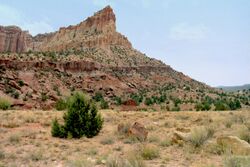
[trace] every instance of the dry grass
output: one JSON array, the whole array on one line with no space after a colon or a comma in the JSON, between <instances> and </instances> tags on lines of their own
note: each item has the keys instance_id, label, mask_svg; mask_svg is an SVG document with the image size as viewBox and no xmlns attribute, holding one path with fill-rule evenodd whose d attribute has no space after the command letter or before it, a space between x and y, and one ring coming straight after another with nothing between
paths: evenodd
<instances>
[{"instance_id":1,"label":"dry grass","mask_svg":"<svg viewBox=\"0 0 250 167\"><path fill-rule=\"evenodd\" d=\"M233 112L233 115L228 112L156 112L152 113L148 112L126 112L104 111L102 113L105 119L104 126L99 135L91 139L83 138L77 140L73 139L60 139L51 137L51 122L55 117L62 121L63 112L49 111L0 111L0 166L92 166L96 166L100 167L111 166L145 167L145 166L152 167L166 166L181 167L189 166L200 167L206 164L221 167L227 162L228 163L234 160L225 160L225 154L223 148L219 148L216 144L212 145L208 151L207 146L210 142L214 143L218 135L230 135L241 136L242 139L249 140L249 121L250 113L241 111ZM133 124L136 121L145 125L149 133L148 140L142 143L135 138L126 136L129 125ZM191 142L172 143L173 132L177 130L187 131L191 129ZM117 132L117 125L122 122L126 125L119 135ZM194 151L198 147L200 151Z\"/></svg>"}]
</instances>

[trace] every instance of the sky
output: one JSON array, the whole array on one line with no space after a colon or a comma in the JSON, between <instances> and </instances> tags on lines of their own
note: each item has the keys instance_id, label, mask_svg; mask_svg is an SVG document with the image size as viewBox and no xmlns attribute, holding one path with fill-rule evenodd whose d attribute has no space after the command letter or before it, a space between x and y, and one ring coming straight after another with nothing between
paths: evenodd
<instances>
[{"instance_id":1,"label":"sky","mask_svg":"<svg viewBox=\"0 0 250 167\"><path fill-rule=\"evenodd\" d=\"M239 85L250 83L250 0L69 0L0 0L0 25L17 25L35 35L40 33L56 31L61 27L77 24L93 14L107 5L111 5L116 15L117 23L117 30L126 36L132 42L133 47L151 57L161 60L175 69L197 80L205 83L211 86L219 86L224 85L228 86Z\"/></svg>"}]
</instances>

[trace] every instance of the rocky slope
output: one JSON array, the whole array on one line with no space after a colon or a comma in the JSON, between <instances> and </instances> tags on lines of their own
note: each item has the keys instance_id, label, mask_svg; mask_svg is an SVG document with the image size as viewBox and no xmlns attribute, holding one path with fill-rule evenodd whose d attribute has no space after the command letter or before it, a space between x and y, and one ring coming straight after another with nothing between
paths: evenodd
<instances>
[{"instance_id":1,"label":"rocky slope","mask_svg":"<svg viewBox=\"0 0 250 167\"><path fill-rule=\"evenodd\" d=\"M126 104L136 104L128 100L133 99L138 104L137 108L144 108L149 106L156 109L162 107L166 109L173 108L187 110L194 109L195 101L200 101L206 97L217 98L220 92L181 73L176 71L169 66L158 60L150 58L133 48L127 38L116 31L116 18L112 8L108 6L79 24L74 26L63 28L56 32L47 34L40 34L34 37L16 27L0 27L0 52L4 52L0 55L0 96L7 98L13 101L14 105L29 108L42 108L46 109L52 107L58 99L68 95L75 90L83 91L92 96L98 93L102 94L111 107L115 107L117 103L124 104L123 109L126 108Z\"/></svg>"}]
</instances>

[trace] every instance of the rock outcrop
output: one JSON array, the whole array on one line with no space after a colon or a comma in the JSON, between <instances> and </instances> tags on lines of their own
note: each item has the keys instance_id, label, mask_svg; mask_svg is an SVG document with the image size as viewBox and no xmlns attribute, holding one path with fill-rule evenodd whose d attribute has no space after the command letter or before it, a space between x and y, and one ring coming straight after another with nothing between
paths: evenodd
<instances>
[{"instance_id":1,"label":"rock outcrop","mask_svg":"<svg viewBox=\"0 0 250 167\"><path fill-rule=\"evenodd\" d=\"M0 26L0 52L24 52L27 50L27 46L31 41L32 40L31 37L27 31L22 31L19 27L13 26L8 26L6 27Z\"/></svg>"},{"instance_id":2,"label":"rock outcrop","mask_svg":"<svg viewBox=\"0 0 250 167\"><path fill-rule=\"evenodd\" d=\"M140 141L144 141L146 140L148 135L148 131L146 129L141 123L135 122L132 126L128 131L128 135L136 138Z\"/></svg>"},{"instance_id":3,"label":"rock outcrop","mask_svg":"<svg viewBox=\"0 0 250 167\"><path fill-rule=\"evenodd\" d=\"M127 39L127 38L116 31L116 18L112 8L109 6L94 14L94 16L88 18L84 21L79 24L74 26L70 26L66 28L60 28L60 30L54 33L47 35L43 36L43 38L40 37L40 43L33 45L33 49L39 51L59 51L72 49L81 50L84 48L102 47L106 47L112 45L119 45L123 46L130 48L132 47L131 43ZM38 39L37 35L34 39Z\"/></svg>"},{"instance_id":4,"label":"rock outcrop","mask_svg":"<svg viewBox=\"0 0 250 167\"><path fill-rule=\"evenodd\" d=\"M250 155L250 144L243 140L242 140L235 136L222 136L217 138L217 143L222 146L223 146L224 149L226 149L232 153L238 155Z\"/></svg>"},{"instance_id":5,"label":"rock outcrop","mask_svg":"<svg viewBox=\"0 0 250 167\"><path fill-rule=\"evenodd\" d=\"M109 46L114 45L119 45L128 48L132 48L131 44L126 37L122 35L116 31L116 18L112 8L109 6L100 11L94 14L94 16L88 18L84 21L79 24L74 26L64 27L53 33L42 34L32 37L27 31L23 31L18 27L14 26L4 27L0 27L0 52L25 52L29 50L38 51L54 51L77 50L81 50L84 48L105 48L109 50Z\"/></svg>"}]
</instances>

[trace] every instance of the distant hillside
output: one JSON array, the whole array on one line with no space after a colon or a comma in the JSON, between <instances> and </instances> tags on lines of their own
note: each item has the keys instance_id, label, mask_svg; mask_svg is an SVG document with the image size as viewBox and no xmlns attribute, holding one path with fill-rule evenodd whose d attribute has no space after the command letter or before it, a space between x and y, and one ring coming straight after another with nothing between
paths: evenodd
<instances>
[{"instance_id":1,"label":"distant hillside","mask_svg":"<svg viewBox=\"0 0 250 167\"><path fill-rule=\"evenodd\" d=\"M240 90L245 90L243 89L247 90L250 89L250 84L244 84L246 85L238 86L220 86L217 88L223 89L221 90L232 92Z\"/></svg>"}]
</instances>

